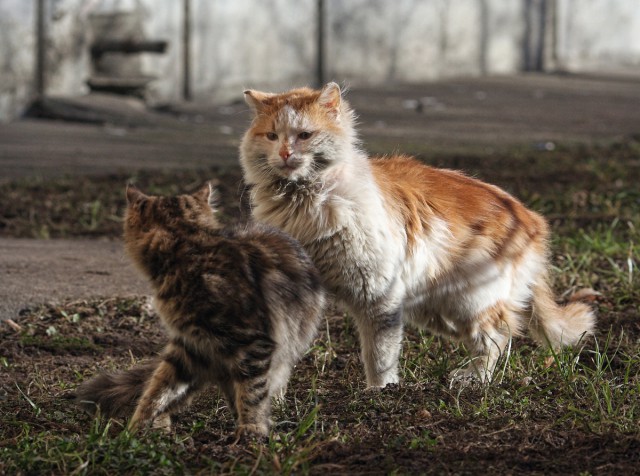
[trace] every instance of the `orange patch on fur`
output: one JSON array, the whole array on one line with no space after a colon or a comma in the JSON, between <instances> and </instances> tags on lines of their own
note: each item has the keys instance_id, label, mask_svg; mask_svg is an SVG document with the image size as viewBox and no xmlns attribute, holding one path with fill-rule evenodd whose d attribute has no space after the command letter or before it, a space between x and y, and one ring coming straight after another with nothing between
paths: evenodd
<instances>
[{"instance_id":1,"label":"orange patch on fur","mask_svg":"<svg viewBox=\"0 0 640 476\"><path fill-rule=\"evenodd\" d=\"M322 130L329 130L337 134L342 134L342 129L330 113L332 107L340 107L335 104L322 105L319 101L322 91L315 90L305 87L292 90L286 93L274 95L254 92L247 92L258 104L257 113L251 127L251 133L255 136L263 135L274 130L276 116L283 108L288 106L297 112L305 115Z\"/></svg>"},{"instance_id":2,"label":"orange patch on fur","mask_svg":"<svg viewBox=\"0 0 640 476\"><path fill-rule=\"evenodd\" d=\"M398 217L405 229L409 248L413 247L418 239L429 232L431 222L435 216L447 222L452 236L451 253L455 256L460 256L470 249L483 248L497 259L503 256L515 259L532 241L544 240L549 232L543 218L526 208L517 200L497 187L476 180L456 171L432 168L408 156L373 158L371 164L375 180L383 195L390 213Z\"/></svg>"}]
</instances>

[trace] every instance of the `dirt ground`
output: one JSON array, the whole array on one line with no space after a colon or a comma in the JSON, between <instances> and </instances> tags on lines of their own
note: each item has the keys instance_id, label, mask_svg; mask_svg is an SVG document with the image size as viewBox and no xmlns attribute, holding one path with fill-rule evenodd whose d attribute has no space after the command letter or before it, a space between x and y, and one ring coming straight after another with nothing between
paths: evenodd
<instances>
[{"instance_id":1,"label":"dirt ground","mask_svg":"<svg viewBox=\"0 0 640 476\"><path fill-rule=\"evenodd\" d=\"M264 445L233 444L234 421L225 403L214 389L207 390L174 419L175 436L142 438L130 444L122 444L121 422L95 429L92 417L78 412L70 401L69 387L102 369L127 368L134 362L152 358L167 340L145 299L112 299L66 301L63 306L43 306L25 315L22 332L0 326L0 339L7 343L3 354L11 357L9 369L0 367L0 376L17 385L0 385L1 410L8 420L0 444L15 449L4 465L0 457L0 474L11 474L12 464L30 469L19 474L336 474L344 475L417 474L454 474L611 475L632 474L640 463L640 438L636 429L621 429L599 418L589 399L589 386L573 385L542 364L526 365L526 361L539 358L528 342L518 339L516 365L525 365L524 369L512 369L504 381L489 388L450 389L447 383L448 366L439 359L460 359L460 353L449 343L426 340L409 331L404 347L403 368L425 365L424 373L404 373L403 383L374 394L364 389L353 323L339 315L329 314L314 348L296 367L284 404L274 409L277 436ZM617 372L624 372L624 354L616 359ZM18 391L23 392L37 411L24 401ZM632 408L632 395L625 404Z\"/></svg>"},{"instance_id":2,"label":"dirt ground","mask_svg":"<svg viewBox=\"0 0 640 476\"><path fill-rule=\"evenodd\" d=\"M417 154L437 163L438 154L487 154L515 148L553 149L556 143L589 143L614 140L640 134L640 81L636 78L610 77L526 75L515 77L462 79L426 84L373 88L355 87L346 94L359 115L360 128L365 147L375 153L399 151ZM59 120L25 119L0 126L0 183L18 179L41 179L63 175L77 176L134 175L140 171L196 170L210 167L237 168L237 146L249 119L247 108L240 100L229 105L209 107L191 103L169 105L149 111L137 100L98 95L81 98L51 99L40 115L55 117ZM64 298L85 298L98 295L138 293L146 289L123 259L119 242L54 240L46 241L13 240L2 238L0 242L0 318L15 317L23 307ZM58 118L79 120L84 122L63 121Z\"/></svg>"}]
</instances>

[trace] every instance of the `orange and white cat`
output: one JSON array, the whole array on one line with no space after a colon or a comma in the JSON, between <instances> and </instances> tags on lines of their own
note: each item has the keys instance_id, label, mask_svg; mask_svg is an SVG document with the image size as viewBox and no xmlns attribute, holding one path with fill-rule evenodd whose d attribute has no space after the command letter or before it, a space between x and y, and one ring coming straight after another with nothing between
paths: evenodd
<instances>
[{"instance_id":1,"label":"orange and white cat","mask_svg":"<svg viewBox=\"0 0 640 476\"><path fill-rule=\"evenodd\" d=\"M354 316L359 334L367 384L372 388L398 382L398 364L405 323L462 341L473 356L471 363L454 377L490 381L498 359L512 336L520 335L526 327L538 342L556 347L573 344L592 331L596 317L583 302L557 306L548 281L548 226L544 219L499 188L468 177L459 172L432 168L406 156L368 158L359 147L354 125L354 112L342 97L338 84L330 83L320 90L302 88L279 94L245 90L245 99L256 114L240 145L240 159L246 181L252 188L252 213L257 220L279 227L299 240L312 257L327 286Z\"/></svg>"}]
</instances>

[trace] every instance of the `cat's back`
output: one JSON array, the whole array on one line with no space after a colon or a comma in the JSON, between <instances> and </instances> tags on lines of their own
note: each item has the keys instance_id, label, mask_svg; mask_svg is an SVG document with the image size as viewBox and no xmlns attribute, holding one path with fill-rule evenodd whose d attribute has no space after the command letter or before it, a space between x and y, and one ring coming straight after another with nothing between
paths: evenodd
<instances>
[{"instance_id":1,"label":"cat's back","mask_svg":"<svg viewBox=\"0 0 640 476\"><path fill-rule=\"evenodd\" d=\"M208 232L201 231L190 236L183 236L181 240L176 240L175 257L174 264L166 269L164 283L173 283L175 288L189 293L202 294L202 288L210 288L211 282L216 282L229 291L265 285L265 280L272 279L295 282L314 288L320 288L319 275L312 261L299 243L287 234L267 225L250 223Z\"/></svg>"},{"instance_id":2,"label":"cat's back","mask_svg":"<svg viewBox=\"0 0 640 476\"><path fill-rule=\"evenodd\" d=\"M371 159L371 164L375 180L383 194L402 197L406 204L418 205L418 202L428 202L435 210L440 205L449 209L454 208L458 211L473 209L483 202L510 199L514 199L505 192L497 187L470 177L458 171L437 168L429 166L410 156L399 155L388 157L376 157Z\"/></svg>"},{"instance_id":3,"label":"cat's back","mask_svg":"<svg viewBox=\"0 0 640 476\"><path fill-rule=\"evenodd\" d=\"M312 278L318 277L318 273L311 259L299 242L285 232L265 224L251 222L247 224L239 226L228 231L228 236L253 259L255 264L260 264L266 269L276 270L292 279L298 279L302 276Z\"/></svg>"},{"instance_id":4,"label":"cat's back","mask_svg":"<svg viewBox=\"0 0 640 476\"><path fill-rule=\"evenodd\" d=\"M432 218L443 218L449 222L453 232L456 228L473 228L477 230L481 227L514 221L524 228L546 234L546 221L538 214L528 209L518 200L502 189L454 170L434 168L408 156L395 156L375 158L371 160L372 171L376 182L387 203L398 212L404 215L405 221L429 222Z\"/></svg>"},{"instance_id":5,"label":"cat's back","mask_svg":"<svg viewBox=\"0 0 640 476\"><path fill-rule=\"evenodd\" d=\"M280 280L299 281L314 286L319 286L318 272L307 254L298 242L285 233L267 225L249 223L247 224L217 229L190 228L189 233L173 230L160 240L152 235L147 239L151 242L144 254L146 264L158 262L151 273L155 280L163 284L163 288L176 294L201 294L210 288L210 282L224 283L223 287L230 290L263 285L263 280L273 276L278 276ZM164 241L162 252L152 245L156 241Z\"/></svg>"},{"instance_id":6,"label":"cat's back","mask_svg":"<svg viewBox=\"0 0 640 476\"><path fill-rule=\"evenodd\" d=\"M156 304L169 328L182 332L192 326L209 329L215 335L237 329L248 329L269 334L271 328L283 319L295 319L284 315L278 310L303 307L322 308L324 301L324 292L320 276L313 264L297 242L286 235L271 228L255 225L246 225L222 229L215 233L199 233L197 238L187 239L176 256L175 264L167 269L157 288Z\"/></svg>"}]
</instances>

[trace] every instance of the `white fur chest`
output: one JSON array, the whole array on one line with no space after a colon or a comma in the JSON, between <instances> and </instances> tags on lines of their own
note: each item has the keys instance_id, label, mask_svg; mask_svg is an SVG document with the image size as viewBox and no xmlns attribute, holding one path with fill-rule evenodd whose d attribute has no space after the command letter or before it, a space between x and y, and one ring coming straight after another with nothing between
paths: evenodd
<instances>
[{"instance_id":1,"label":"white fur chest","mask_svg":"<svg viewBox=\"0 0 640 476\"><path fill-rule=\"evenodd\" d=\"M324 196L312 194L304 198L276 197L271 193L269 198L256 196L256 205L253 212L257 219L282 229L301 242L320 271L327 286L336 296L350 306L360 309L368 308L382 298L388 303L389 293L395 293L396 277L403 260L405 246L395 227L391 226L381 204L359 202L333 194Z\"/></svg>"}]
</instances>

